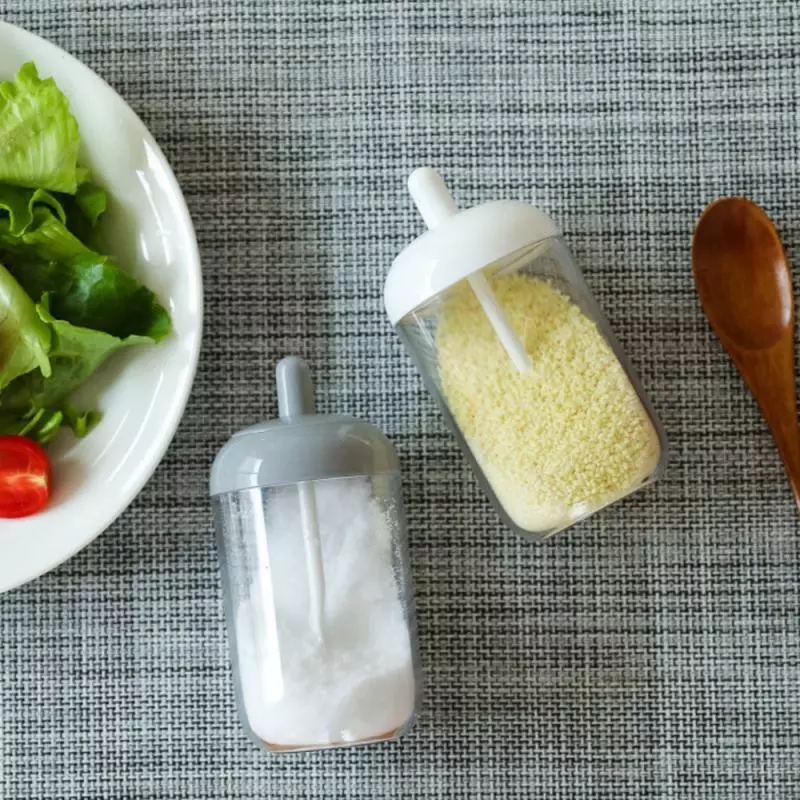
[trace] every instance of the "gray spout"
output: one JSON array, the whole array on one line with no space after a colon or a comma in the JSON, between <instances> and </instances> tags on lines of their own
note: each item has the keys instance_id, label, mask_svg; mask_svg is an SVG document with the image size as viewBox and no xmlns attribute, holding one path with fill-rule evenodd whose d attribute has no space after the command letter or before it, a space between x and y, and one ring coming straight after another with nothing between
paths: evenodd
<instances>
[{"instance_id":1,"label":"gray spout","mask_svg":"<svg viewBox=\"0 0 800 800\"><path fill-rule=\"evenodd\" d=\"M304 360L295 356L284 357L276 366L276 384L278 400L279 415L282 420L289 421L304 415L311 415L315 413L314 389L309 368Z\"/></svg>"}]
</instances>

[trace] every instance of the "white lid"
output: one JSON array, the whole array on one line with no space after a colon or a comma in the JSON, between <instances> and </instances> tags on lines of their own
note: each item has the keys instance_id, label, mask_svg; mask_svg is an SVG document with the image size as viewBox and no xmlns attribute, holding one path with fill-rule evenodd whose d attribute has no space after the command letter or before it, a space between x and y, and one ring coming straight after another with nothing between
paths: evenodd
<instances>
[{"instance_id":1,"label":"white lid","mask_svg":"<svg viewBox=\"0 0 800 800\"><path fill-rule=\"evenodd\" d=\"M493 201L459 212L439 174L429 166L414 171L408 180L409 191L430 230L422 234L401 252L394 261L385 281L384 304L391 322L394 326L407 314L444 290L483 268L525 246L560 235L560 230L549 216L533 206L518 201Z\"/></svg>"}]
</instances>

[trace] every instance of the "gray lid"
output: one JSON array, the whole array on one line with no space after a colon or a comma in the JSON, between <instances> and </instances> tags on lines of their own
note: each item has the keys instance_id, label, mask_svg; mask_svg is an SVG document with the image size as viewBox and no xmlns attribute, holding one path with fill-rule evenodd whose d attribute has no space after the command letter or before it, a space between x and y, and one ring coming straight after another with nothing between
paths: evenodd
<instances>
[{"instance_id":1,"label":"gray lid","mask_svg":"<svg viewBox=\"0 0 800 800\"><path fill-rule=\"evenodd\" d=\"M277 364L276 379L280 419L259 424L240 431L225 444L216 457L212 466L210 481L211 496L251 488L276 486L299 482L339 477L399 472L399 465L392 445L379 429L374 426L346 416L319 415L315 413L314 392L308 367L302 359L288 356Z\"/></svg>"}]
</instances>

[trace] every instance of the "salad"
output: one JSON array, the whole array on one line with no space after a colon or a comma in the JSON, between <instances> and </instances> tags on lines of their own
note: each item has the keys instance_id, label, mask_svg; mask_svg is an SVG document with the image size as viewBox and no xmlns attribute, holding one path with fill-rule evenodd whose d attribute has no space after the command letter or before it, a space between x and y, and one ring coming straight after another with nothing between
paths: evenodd
<instances>
[{"instance_id":1,"label":"salad","mask_svg":"<svg viewBox=\"0 0 800 800\"><path fill-rule=\"evenodd\" d=\"M13 81L0 83L0 516L19 516L10 512L6 488L18 478L20 442L13 447L15 458L2 457L15 437L25 437L33 447L21 443L41 461L40 449L66 428L79 438L88 434L101 417L96 409L74 407L69 397L107 358L123 348L162 341L171 331L170 316L154 294L97 247L97 227L109 201L105 189L94 183L88 170L79 164L80 134L67 100L52 79L41 79L33 62L23 65ZM18 465L15 473L7 464Z\"/></svg>"}]
</instances>

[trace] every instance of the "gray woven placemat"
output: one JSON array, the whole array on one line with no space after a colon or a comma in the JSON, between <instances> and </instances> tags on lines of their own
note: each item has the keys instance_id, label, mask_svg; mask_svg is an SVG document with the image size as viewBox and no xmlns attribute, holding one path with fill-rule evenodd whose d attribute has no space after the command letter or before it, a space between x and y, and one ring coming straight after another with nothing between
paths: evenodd
<instances>
[{"instance_id":1,"label":"gray woven placemat","mask_svg":"<svg viewBox=\"0 0 800 800\"><path fill-rule=\"evenodd\" d=\"M800 791L800 642L797 514L765 427L698 312L689 269L689 236L701 207L721 194L745 192L764 205L779 225L791 255L800 256L797 111L800 98L800 9L790 0L566 2L307 0L2 0L4 18L52 39L92 66L129 100L163 146L186 193L202 246L207 296L205 350L189 410L164 464L128 513L91 547L57 571L0 599L0 793L3 798L276 798L583 798L636 799L797 798ZM403 456L427 695L420 725L400 744L298 757L270 757L249 744L235 716L205 483L213 452L233 430L275 412L271 375L276 358L293 351L310 359L325 410L349 411L382 425ZM662 414L674 452L665 482L541 547L525 544L504 531L471 477L381 311L381 281L394 254L422 228L403 189L406 174L422 162L440 165L463 204L504 196L537 202L560 220L599 298Z\"/></svg>"}]
</instances>

